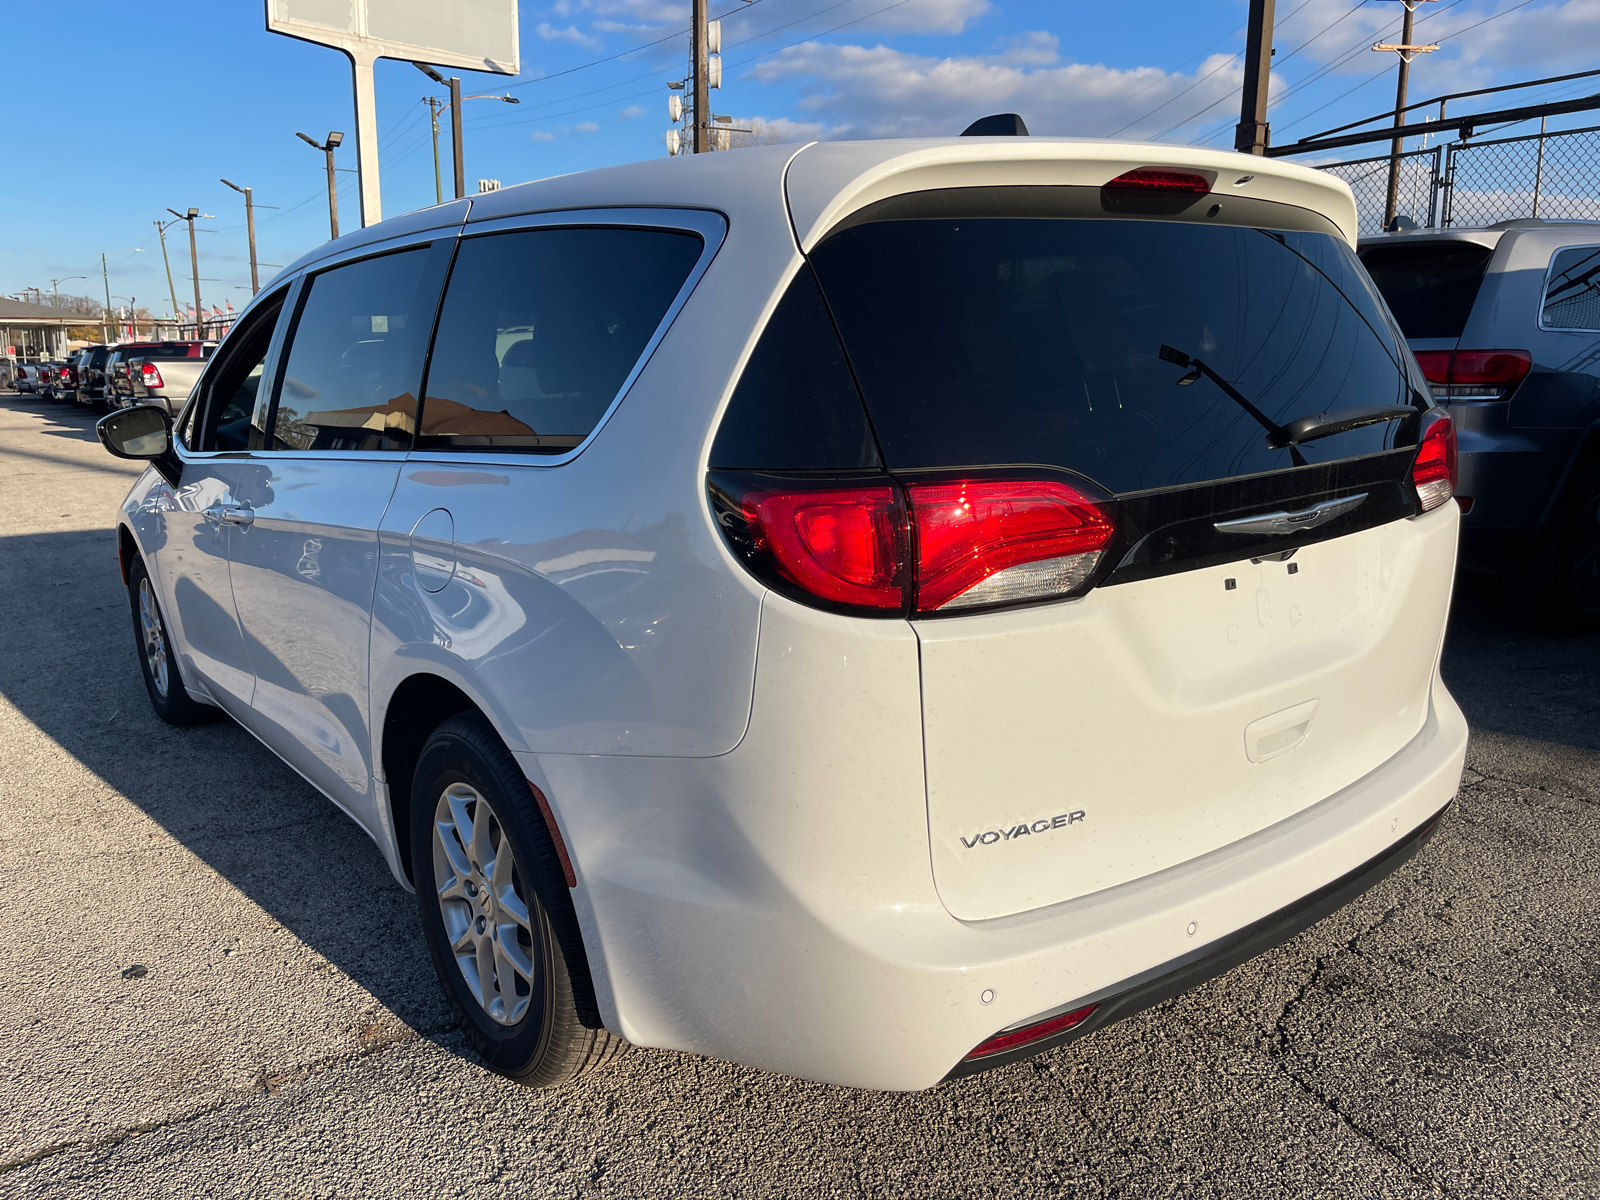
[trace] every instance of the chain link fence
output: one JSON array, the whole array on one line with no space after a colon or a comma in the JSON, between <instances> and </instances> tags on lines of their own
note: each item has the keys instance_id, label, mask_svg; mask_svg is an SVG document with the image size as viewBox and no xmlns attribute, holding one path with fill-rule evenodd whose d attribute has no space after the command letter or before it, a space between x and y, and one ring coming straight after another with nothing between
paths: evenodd
<instances>
[{"instance_id":1,"label":"chain link fence","mask_svg":"<svg viewBox=\"0 0 1600 1200\"><path fill-rule=\"evenodd\" d=\"M1600 126L1541 135L1536 134L1478 142L1461 142L1403 153L1400 160L1397 212L1422 227L1477 226L1520 218L1600 220ZM1346 181L1356 198L1360 235L1381 232L1386 202L1390 158L1388 154L1344 162L1312 164Z\"/></svg>"}]
</instances>

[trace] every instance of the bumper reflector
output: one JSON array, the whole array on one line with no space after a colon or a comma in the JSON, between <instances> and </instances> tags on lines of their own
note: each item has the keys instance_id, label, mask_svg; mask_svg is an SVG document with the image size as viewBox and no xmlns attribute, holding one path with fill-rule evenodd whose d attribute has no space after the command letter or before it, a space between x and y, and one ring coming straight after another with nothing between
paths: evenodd
<instances>
[{"instance_id":1,"label":"bumper reflector","mask_svg":"<svg viewBox=\"0 0 1600 1200\"><path fill-rule=\"evenodd\" d=\"M1085 1007L1060 1014L1032 1024L1001 1032L985 1040L965 1056L966 1061L984 1058L1033 1043L1069 1029L1079 1024L1095 1011L1096 1005L1090 1005Z\"/></svg>"}]
</instances>

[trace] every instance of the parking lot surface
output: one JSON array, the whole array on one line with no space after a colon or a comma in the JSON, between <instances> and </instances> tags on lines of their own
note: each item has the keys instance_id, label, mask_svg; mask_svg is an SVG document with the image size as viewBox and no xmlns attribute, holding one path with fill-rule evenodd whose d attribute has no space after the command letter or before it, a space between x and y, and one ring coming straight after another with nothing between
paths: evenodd
<instances>
[{"instance_id":1,"label":"parking lot surface","mask_svg":"<svg viewBox=\"0 0 1600 1200\"><path fill-rule=\"evenodd\" d=\"M1445 651L1445 675L1474 727L1462 793L1432 845L1369 895L1281 948L1142 1016L1030 1061L909 1096L848 1091L679 1054L635 1048L608 1070L559 1093L528 1093L480 1069L451 1025L416 925L414 905L361 832L240 728L226 722L180 731L157 721L143 691L117 566L111 514L138 470L103 453L82 410L0 394L0 918L0 1196L943 1197L1061 1196L1600 1197L1600 642L1536 639L1510 624L1488 587L1462 586Z\"/></svg>"}]
</instances>

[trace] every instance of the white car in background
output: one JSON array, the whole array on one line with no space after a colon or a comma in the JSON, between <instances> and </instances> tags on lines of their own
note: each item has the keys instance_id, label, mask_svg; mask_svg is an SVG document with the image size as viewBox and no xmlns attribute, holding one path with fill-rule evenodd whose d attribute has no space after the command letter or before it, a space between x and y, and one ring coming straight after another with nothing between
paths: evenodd
<instances>
[{"instance_id":1,"label":"white car in background","mask_svg":"<svg viewBox=\"0 0 1600 1200\"><path fill-rule=\"evenodd\" d=\"M1367 889L1422 845L1457 790L1468 730L1438 673L1457 548L1453 432L1353 251L1356 209L1342 181L1279 161L1160 145L1011 136L774 146L571 174L395 218L317 249L264 289L214 356L176 423L151 406L111 414L99 427L112 452L153 461L119 512L119 539L145 677L156 712L178 725L226 711L366 829L417 902L441 985L489 1068L532 1085L568 1081L628 1043L690 1051L852 1087L920 1089L1079 1038L1275 945Z\"/></svg>"}]
</instances>

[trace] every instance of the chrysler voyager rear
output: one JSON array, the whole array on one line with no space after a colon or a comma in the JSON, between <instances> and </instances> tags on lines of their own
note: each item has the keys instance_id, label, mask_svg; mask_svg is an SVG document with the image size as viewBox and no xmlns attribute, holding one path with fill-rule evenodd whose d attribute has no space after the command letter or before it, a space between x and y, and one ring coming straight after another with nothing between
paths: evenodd
<instances>
[{"instance_id":1,"label":"chrysler voyager rear","mask_svg":"<svg viewBox=\"0 0 1600 1200\"><path fill-rule=\"evenodd\" d=\"M224 344L161 461L124 505L124 552L145 661L172 666L185 701L223 706L362 822L418 901L440 980L490 1067L532 1083L570 1079L626 1042L708 1054L841 1085L910 1090L1041 1052L1152 1005L1286 939L1378 882L1427 840L1459 784L1467 728L1438 674L1458 538L1454 433L1354 253L1355 210L1341 181L1277 161L1173 147L1017 137L776 147L617 168L526 185L364 230L294 265L277 303ZM248 652L234 673L187 647L202 616L162 574L168 515L189 506L230 527L231 587ZM379 392L343 394L302 345L352 329L371 364L399 346ZM159 414L109 446L159 449ZM370 627L370 670L330 666ZM248 400L217 418L205 407L238 379ZM322 600L347 577L368 618ZM365 262L389 273L363 293L350 265ZM273 530L302 522L275 569Z\"/></svg>"}]
</instances>

